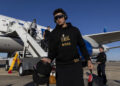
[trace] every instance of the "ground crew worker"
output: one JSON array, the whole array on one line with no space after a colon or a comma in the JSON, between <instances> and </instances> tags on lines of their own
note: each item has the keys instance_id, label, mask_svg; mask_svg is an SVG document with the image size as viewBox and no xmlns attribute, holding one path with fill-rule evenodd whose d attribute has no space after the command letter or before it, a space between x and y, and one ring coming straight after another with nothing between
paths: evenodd
<instances>
[{"instance_id":1,"label":"ground crew worker","mask_svg":"<svg viewBox=\"0 0 120 86\"><path fill-rule=\"evenodd\" d=\"M83 75L83 71L82 67L81 60L79 57L77 45L80 49L88 64L88 68L91 69L93 68L93 66L90 60L89 54L88 53L84 42L80 32L79 29L71 25L73 24L69 23L66 23L67 17L67 15L63 9L59 8L60 9L56 9L53 14L55 23L56 23L56 27L55 28L52 32L50 36L49 43L49 47L48 58L45 58L41 59L45 62L48 62L51 63L55 57L56 59L56 82L57 86L84 86Z\"/></svg>"},{"instance_id":2,"label":"ground crew worker","mask_svg":"<svg viewBox=\"0 0 120 86\"><path fill-rule=\"evenodd\" d=\"M43 40L41 40L41 47L46 51L48 51L48 42L50 35L50 26L47 26L47 29L44 31L43 36Z\"/></svg>"},{"instance_id":3,"label":"ground crew worker","mask_svg":"<svg viewBox=\"0 0 120 86\"><path fill-rule=\"evenodd\" d=\"M44 32L43 34L43 38L47 41L48 41L50 34L50 26L47 26L47 28Z\"/></svg>"},{"instance_id":4,"label":"ground crew worker","mask_svg":"<svg viewBox=\"0 0 120 86\"><path fill-rule=\"evenodd\" d=\"M100 52L96 58L97 58L97 64L98 62L97 70L98 76L103 78L103 82L105 86L107 82L105 71L105 67L106 59L106 55L104 51L104 49L105 48L101 47L99 48Z\"/></svg>"}]
</instances>

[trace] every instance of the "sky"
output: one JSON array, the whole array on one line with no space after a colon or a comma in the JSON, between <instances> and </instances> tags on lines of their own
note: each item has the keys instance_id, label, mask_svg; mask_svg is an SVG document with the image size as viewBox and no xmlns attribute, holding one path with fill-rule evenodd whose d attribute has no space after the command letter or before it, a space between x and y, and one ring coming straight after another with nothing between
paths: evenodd
<instances>
[{"instance_id":1,"label":"sky","mask_svg":"<svg viewBox=\"0 0 120 86\"><path fill-rule=\"evenodd\" d=\"M108 32L116 31L120 31L120 0L0 0L0 14L11 17L19 19L26 21L31 21L35 18L37 19L37 23L44 26L51 26L51 28L54 28L55 26L53 14L53 11L58 8L63 8L66 12L68 16L68 18L67 22L71 22L72 24L73 25L79 28L83 36L84 35L91 34L95 34L103 32L103 29L106 28ZM111 50L108 52L107 53L108 60L120 60L120 48ZM120 46L120 41L110 44L108 44L106 45L110 47L115 46Z\"/></svg>"}]
</instances>

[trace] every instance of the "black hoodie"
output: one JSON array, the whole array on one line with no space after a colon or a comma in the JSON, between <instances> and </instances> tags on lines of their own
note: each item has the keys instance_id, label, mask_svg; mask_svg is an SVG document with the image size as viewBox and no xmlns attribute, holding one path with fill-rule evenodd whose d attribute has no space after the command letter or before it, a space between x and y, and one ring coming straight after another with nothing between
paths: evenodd
<instances>
[{"instance_id":1,"label":"black hoodie","mask_svg":"<svg viewBox=\"0 0 120 86\"><path fill-rule=\"evenodd\" d=\"M106 54L104 52L100 52L102 53L99 53L97 57L95 58L97 58L97 62L101 62L101 64L105 64L106 60Z\"/></svg>"},{"instance_id":2,"label":"black hoodie","mask_svg":"<svg viewBox=\"0 0 120 86\"><path fill-rule=\"evenodd\" d=\"M79 29L73 26L69 23L67 23L67 27L65 28L60 27L62 26L57 25L53 31L52 31L50 36L48 45L49 47L48 57L52 60L55 58L56 58L56 64L69 64L74 60L72 59L79 58L78 50L77 46L79 46L80 50L81 51L83 56L84 56L86 60L87 60L91 59L89 57L89 55L84 42L80 32Z\"/></svg>"}]
</instances>

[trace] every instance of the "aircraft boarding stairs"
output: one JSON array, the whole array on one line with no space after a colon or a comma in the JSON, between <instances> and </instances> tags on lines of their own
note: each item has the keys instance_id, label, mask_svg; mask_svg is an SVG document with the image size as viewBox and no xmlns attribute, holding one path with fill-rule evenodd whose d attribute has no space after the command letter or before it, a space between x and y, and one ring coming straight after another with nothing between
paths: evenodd
<instances>
[{"instance_id":1,"label":"aircraft boarding stairs","mask_svg":"<svg viewBox=\"0 0 120 86\"><path fill-rule=\"evenodd\" d=\"M17 59L21 60L18 62L19 67L18 65L18 71L20 76L24 75L25 71L28 70L33 70L33 67L36 63L37 65L38 60L39 62L41 58L46 57L47 57L47 52L42 48L40 42L41 44L42 37L41 35L37 35L37 36L36 38L38 37L40 39L38 39L33 38L28 32L27 28L26 28L22 25L19 24L19 22L15 22L12 26L9 26L9 30L11 31L12 29L12 32L16 32L19 37L23 42L24 43L24 47L23 51L16 51L16 55L14 57L11 65L13 66L10 66L8 73L11 73L12 70L16 60ZM44 29L46 29L45 27Z\"/></svg>"},{"instance_id":2,"label":"aircraft boarding stairs","mask_svg":"<svg viewBox=\"0 0 120 86\"><path fill-rule=\"evenodd\" d=\"M8 27L14 29L22 41L23 41L24 45L24 50L29 50L27 51L31 53L29 54L31 54L33 58L37 58L40 57L38 58L47 57L47 52L45 52L45 50L40 46L40 42L39 42L42 38L39 37L39 41L37 38L37 40L32 37L27 31L26 28L21 25L20 25L17 23L14 24L10 27Z\"/></svg>"}]
</instances>

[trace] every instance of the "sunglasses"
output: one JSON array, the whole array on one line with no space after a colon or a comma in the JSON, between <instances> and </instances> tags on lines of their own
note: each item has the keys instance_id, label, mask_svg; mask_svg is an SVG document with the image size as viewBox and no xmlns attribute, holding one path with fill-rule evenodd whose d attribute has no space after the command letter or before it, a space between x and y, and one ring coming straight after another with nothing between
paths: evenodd
<instances>
[{"instance_id":1,"label":"sunglasses","mask_svg":"<svg viewBox=\"0 0 120 86\"><path fill-rule=\"evenodd\" d=\"M55 16L54 19L57 20L64 17L64 15L57 15L59 16Z\"/></svg>"}]
</instances>

